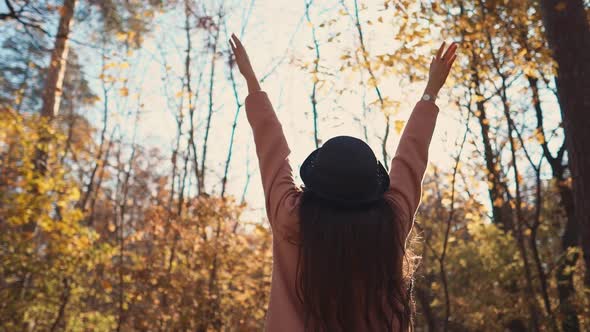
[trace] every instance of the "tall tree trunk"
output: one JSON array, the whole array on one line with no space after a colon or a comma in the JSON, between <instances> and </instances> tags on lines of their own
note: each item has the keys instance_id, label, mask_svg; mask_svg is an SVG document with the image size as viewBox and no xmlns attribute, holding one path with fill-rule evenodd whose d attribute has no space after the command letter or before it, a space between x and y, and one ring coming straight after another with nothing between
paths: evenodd
<instances>
[{"instance_id":1,"label":"tall tree trunk","mask_svg":"<svg viewBox=\"0 0 590 332\"><path fill-rule=\"evenodd\" d=\"M505 182L499 166L498 154L494 150L492 146L492 139L490 131L489 119L486 112L485 100L478 100L476 103L476 109L474 110L469 106L469 112L473 112L480 126L481 132L481 138L484 150L483 155L485 161L486 173L486 179L488 183L488 192L492 209L492 222L500 227L503 231L508 232L513 229L512 211L508 202L509 200ZM475 85L477 90L479 90L480 82L474 69L472 81ZM482 99L481 91L475 91L475 98Z\"/></svg>"},{"instance_id":2,"label":"tall tree trunk","mask_svg":"<svg viewBox=\"0 0 590 332\"><path fill-rule=\"evenodd\" d=\"M579 226L586 271L584 282L586 286L590 288L590 143L590 130L590 118L589 114L590 104L590 31L583 0L541 0L546 35L558 67L556 82L558 96L565 132L569 165L573 180L574 214Z\"/></svg>"},{"instance_id":3,"label":"tall tree trunk","mask_svg":"<svg viewBox=\"0 0 590 332\"><path fill-rule=\"evenodd\" d=\"M506 184L502 176L499 158L499 154L495 152L492 146L492 136L490 132L490 121L486 113L486 99L483 95L481 79L479 75L479 55L472 50L469 55L470 59L470 86L474 86L470 94L470 98L475 98L475 103L476 109L472 110L470 105L467 109L474 114L480 124L481 134L481 138L484 149L484 156L486 168L486 176L488 184L488 193L490 198L492 211L492 222L500 226L503 231L507 232L513 229L512 215L512 211L508 203L509 195ZM466 42L465 38L468 33L464 28L460 30L462 42ZM459 6L461 11L461 15L465 15L464 5L460 1ZM469 105L472 103L470 99Z\"/></svg>"},{"instance_id":4,"label":"tall tree trunk","mask_svg":"<svg viewBox=\"0 0 590 332\"><path fill-rule=\"evenodd\" d=\"M60 103L61 91L65 75L66 63L68 52L68 48L67 43L74 11L75 4L75 0L65 0L63 5L60 9L60 18L57 32L46 77L45 84L42 96L42 106L40 114L44 118L49 122L57 115ZM34 159L35 169L43 176L47 173L47 149L51 140L49 134L46 129L42 129L39 134L39 142Z\"/></svg>"},{"instance_id":5,"label":"tall tree trunk","mask_svg":"<svg viewBox=\"0 0 590 332\"><path fill-rule=\"evenodd\" d=\"M569 248L575 248L579 243L579 239L577 235L579 231L577 221L575 217L573 198L572 191L565 181L564 174L566 166L562 163L566 145L565 141L554 157L549 149L545 134L543 122L543 110L541 104L537 78L529 76L527 78L532 91L533 103L535 110L537 121L536 135L541 135L541 145L545 159L547 159L552 171L552 175L555 185L559 192L561 200L561 204L566 214L566 222L561 244L562 253L565 257L556 270L555 276L557 283L559 302L559 311L562 316L561 323L563 330L575 332L580 330L579 322L574 304L572 302L572 298L575 293L572 273L568 272L575 266L578 258L578 254L568 255Z\"/></svg>"},{"instance_id":6,"label":"tall tree trunk","mask_svg":"<svg viewBox=\"0 0 590 332\"><path fill-rule=\"evenodd\" d=\"M570 254L569 248L574 248L578 245L579 241L578 233L579 231L574 214L574 200L571 188L563 180L557 180L557 186L560 193L561 201L566 211L567 219L561 245L565 259L559 265L556 271L555 277L557 282L557 287L560 304L559 309L563 317L561 324L564 331L570 331L575 332L580 331L580 325L575 306L573 302L575 293L572 271L576 264L579 256L577 252Z\"/></svg>"},{"instance_id":7,"label":"tall tree trunk","mask_svg":"<svg viewBox=\"0 0 590 332\"><path fill-rule=\"evenodd\" d=\"M424 288L420 287L416 287L416 296L420 305L421 311L420 313L423 317L424 323L423 328L426 327L425 331L432 332L437 331L436 326L437 328L437 322L434 311L431 307L430 303L432 299L430 295Z\"/></svg>"},{"instance_id":8,"label":"tall tree trunk","mask_svg":"<svg viewBox=\"0 0 590 332\"><path fill-rule=\"evenodd\" d=\"M516 226L513 230L523 262L523 266L525 274L527 297L532 326L534 330L538 330L540 321L536 303L531 268L529 264L526 245L524 240L523 227L527 223L524 218L522 208L522 198L520 186L520 178L517 162L515 140L512 132L516 132L519 137L517 128L512 119L507 93L508 88L507 79L507 75L502 70L502 65L494 52L493 39L488 29L486 31L487 42L494 67L498 75L501 79L501 87L499 91L499 95L502 102L504 115L507 121L511 155L514 175L516 206ZM535 222L533 226L529 226L532 232L531 237L531 242L535 260L538 264L538 277L540 280L546 311L553 331L557 331L557 326L553 316L546 285L546 280L544 271L540 263L540 259L538 253L535 238L539 218L537 217ZM537 216L540 214L540 180L537 176ZM481 0L479 2L482 13L482 18L486 19L486 8ZM526 152L524 145L522 149ZM538 170L534 165L533 169Z\"/></svg>"},{"instance_id":9,"label":"tall tree trunk","mask_svg":"<svg viewBox=\"0 0 590 332\"><path fill-rule=\"evenodd\" d=\"M68 41L76 0L64 0L63 6L59 9L60 17L57 34L55 37L55 42L49 66L46 77L42 98L42 104L41 115L50 119L54 118L58 112L62 90L63 81L65 74L66 62L68 55Z\"/></svg>"},{"instance_id":10,"label":"tall tree trunk","mask_svg":"<svg viewBox=\"0 0 590 332\"><path fill-rule=\"evenodd\" d=\"M67 55L67 42L75 5L75 0L65 0L63 5L60 10L60 18L56 37L46 78L42 99L41 117L50 122L57 114L65 72ZM48 158L48 151L51 141L51 136L47 127L42 126L39 131L39 136L34 157L34 168L37 173L36 176L42 179L47 174L48 168L47 162ZM37 207L32 215L36 217L29 217L28 223L23 226L23 230L35 235L32 241L37 242L37 247L40 248L41 237L38 231L38 224L35 218L46 212ZM21 297L25 294L28 286L33 284L34 276L30 271L25 275ZM38 185L34 184L32 187L32 193L37 196L42 194Z\"/></svg>"},{"instance_id":11,"label":"tall tree trunk","mask_svg":"<svg viewBox=\"0 0 590 332\"><path fill-rule=\"evenodd\" d=\"M529 310L531 323L531 327L534 331L538 331L540 326L540 319L536 302L536 294L533 283L533 279L523 232L525 221L522 210L522 198L520 190L520 177L517 164L516 155L516 151L513 134L514 125L511 118L507 105L505 81L503 79L503 89L501 95L504 108L504 113L508 121L508 138L510 142L510 148L512 159L512 166L514 174L516 202L516 223L514 223L513 233L517 242L517 247L521 256L525 277L525 294L527 303ZM548 308L549 314L552 310Z\"/></svg>"}]
</instances>

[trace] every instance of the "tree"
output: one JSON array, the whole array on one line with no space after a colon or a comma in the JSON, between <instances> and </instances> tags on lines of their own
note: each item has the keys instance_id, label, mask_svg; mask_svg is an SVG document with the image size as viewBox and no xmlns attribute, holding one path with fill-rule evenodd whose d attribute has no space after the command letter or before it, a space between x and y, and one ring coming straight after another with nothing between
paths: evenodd
<instances>
[{"instance_id":1,"label":"tree","mask_svg":"<svg viewBox=\"0 0 590 332\"><path fill-rule=\"evenodd\" d=\"M569 168L572 174L575 218L581 231L580 237L584 256L586 271L584 280L586 287L590 287L590 147L587 143L590 139L590 117L588 113L590 106L590 29L584 1L580 0L541 0L546 36L553 53L554 58L558 65L556 83L559 102L565 129Z\"/></svg>"},{"instance_id":2,"label":"tree","mask_svg":"<svg viewBox=\"0 0 590 332\"><path fill-rule=\"evenodd\" d=\"M251 15L256 33L264 36L274 25L256 20L262 0L243 2L178 0L170 1L76 0L66 45L71 46L62 65L61 99L50 116L40 116L50 59L56 44L64 0L4 0L0 2L0 194L0 299L0 330L19 331L157 330L161 331L258 330L263 329L272 271L272 235L247 191L255 166L255 152L246 147L250 130L244 130L242 85L233 77L232 60L222 42L231 30L249 36L248 22ZM585 293L579 234L585 229L575 212L572 182L580 184L580 168L573 172L567 129L585 119L570 116L569 127L554 104L586 106L584 96L573 104L561 97L558 88L581 93L558 70L575 70L585 75L585 68L556 64L560 58L579 62L582 51L575 55L551 52L539 1L476 1L341 0L337 3L305 0L292 4L300 16L283 53L273 59L263 79L268 88L281 90L279 104L309 99L321 107L314 125L326 134L342 128L363 136L386 160L404 124L401 112L412 107L426 71L433 45L441 40L462 42L453 78L456 84L439 96L439 124L433 140L430 169L424 180L422 203L409 241L407 271L417 268L412 285L416 299L416 330L443 331L509 330L586 331L590 320L590 299ZM155 148L142 133L152 115L172 120L170 149ZM286 134L304 132L321 144L320 138L307 114L287 113ZM297 78L298 89L284 89L292 83L272 73L287 72ZM569 1L555 3L558 16L575 7ZM35 166L39 149L44 155L43 169ZM563 49L564 38L558 34L556 43ZM298 28L313 22L303 35ZM162 103L165 112L154 109Z\"/></svg>"},{"instance_id":3,"label":"tree","mask_svg":"<svg viewBox=\"0 0 590 332\"><path fill-rule=\"evenodd\" d=\"M63 81L65 73L68 54L68 40L76 3L76 0L65 0L59 11L60 15L57 33L55 37L54 47L51 53L49 67L46 75L42 98L43 101L40 115L51 120L57 115L60 103L60 98L62 93Z\"/></svg>"}]
</instances>

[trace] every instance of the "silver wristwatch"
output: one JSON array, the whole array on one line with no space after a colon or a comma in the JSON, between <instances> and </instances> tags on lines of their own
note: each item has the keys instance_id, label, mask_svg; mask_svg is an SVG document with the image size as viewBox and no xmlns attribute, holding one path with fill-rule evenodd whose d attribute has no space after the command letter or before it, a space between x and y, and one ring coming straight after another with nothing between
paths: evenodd
<instances>
[{"instance_id":1,"label":"silver wristwatch","mask_svg":"<svg viewBox=\"0 0 590 332\"><path fill-rule=\"evenodd\" d=\"M433 96L429 94L425 93L422 97L421 100L425 101L434 102L436 98L436 96Z\"/></svg>"}]
</instances>

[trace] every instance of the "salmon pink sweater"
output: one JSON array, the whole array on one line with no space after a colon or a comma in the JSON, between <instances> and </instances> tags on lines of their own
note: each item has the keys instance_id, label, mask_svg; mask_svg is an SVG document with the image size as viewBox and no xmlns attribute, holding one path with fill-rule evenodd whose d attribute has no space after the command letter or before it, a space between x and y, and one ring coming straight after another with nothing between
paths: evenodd
<instances>
[{"instance_id":1,"label":"salmon pink sweater","mask_svg":"<svg viewBox=\"0 0 590 332\"><path fill-rule=\"evenodd\" d=\"M297 240L299 224L298 217L298 208L302 191L294 182L292 170L288 159L290 150L280 124L266 93L261 90L250 94L246 99L246 111L248 120L252 128L256 147L265 199L266 212L273 234L273 264L270 300L266 318L265 331L279 331L284 332L304 330L304 310L296 294L296 267L298 255L298 247L292 243ZM397 212L402 222L399 226L405 240L412 227L414 216L420 202L422 181L428 160L428 150L437 118L438 108L433 102L420 101L416 105L406 125L390 167L390 189L385 193L385 197L398 208Z\"/></svg>"}]
</instances>

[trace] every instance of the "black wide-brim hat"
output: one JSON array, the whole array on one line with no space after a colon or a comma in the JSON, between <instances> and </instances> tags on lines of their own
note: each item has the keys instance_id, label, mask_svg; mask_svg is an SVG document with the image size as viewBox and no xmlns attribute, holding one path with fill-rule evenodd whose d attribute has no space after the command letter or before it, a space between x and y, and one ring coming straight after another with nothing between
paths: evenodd
<instances>
[{"instance_id":1,"label":"black wide-brim hat","mask_svg":"<svg viewBox=\"0 0 590 332\"><path fill-rule=\"evenodd\" d=\"M376 157L369 145L360 139L348 136L337 136L325 142L322 146L311 153L305 160L300 169L300 174L306 189L311 191L321 198L345 207L354 207L369 204L381 199L383 195L389 188L390 180L386 170Z\"/></svg>"}]
</instances>

